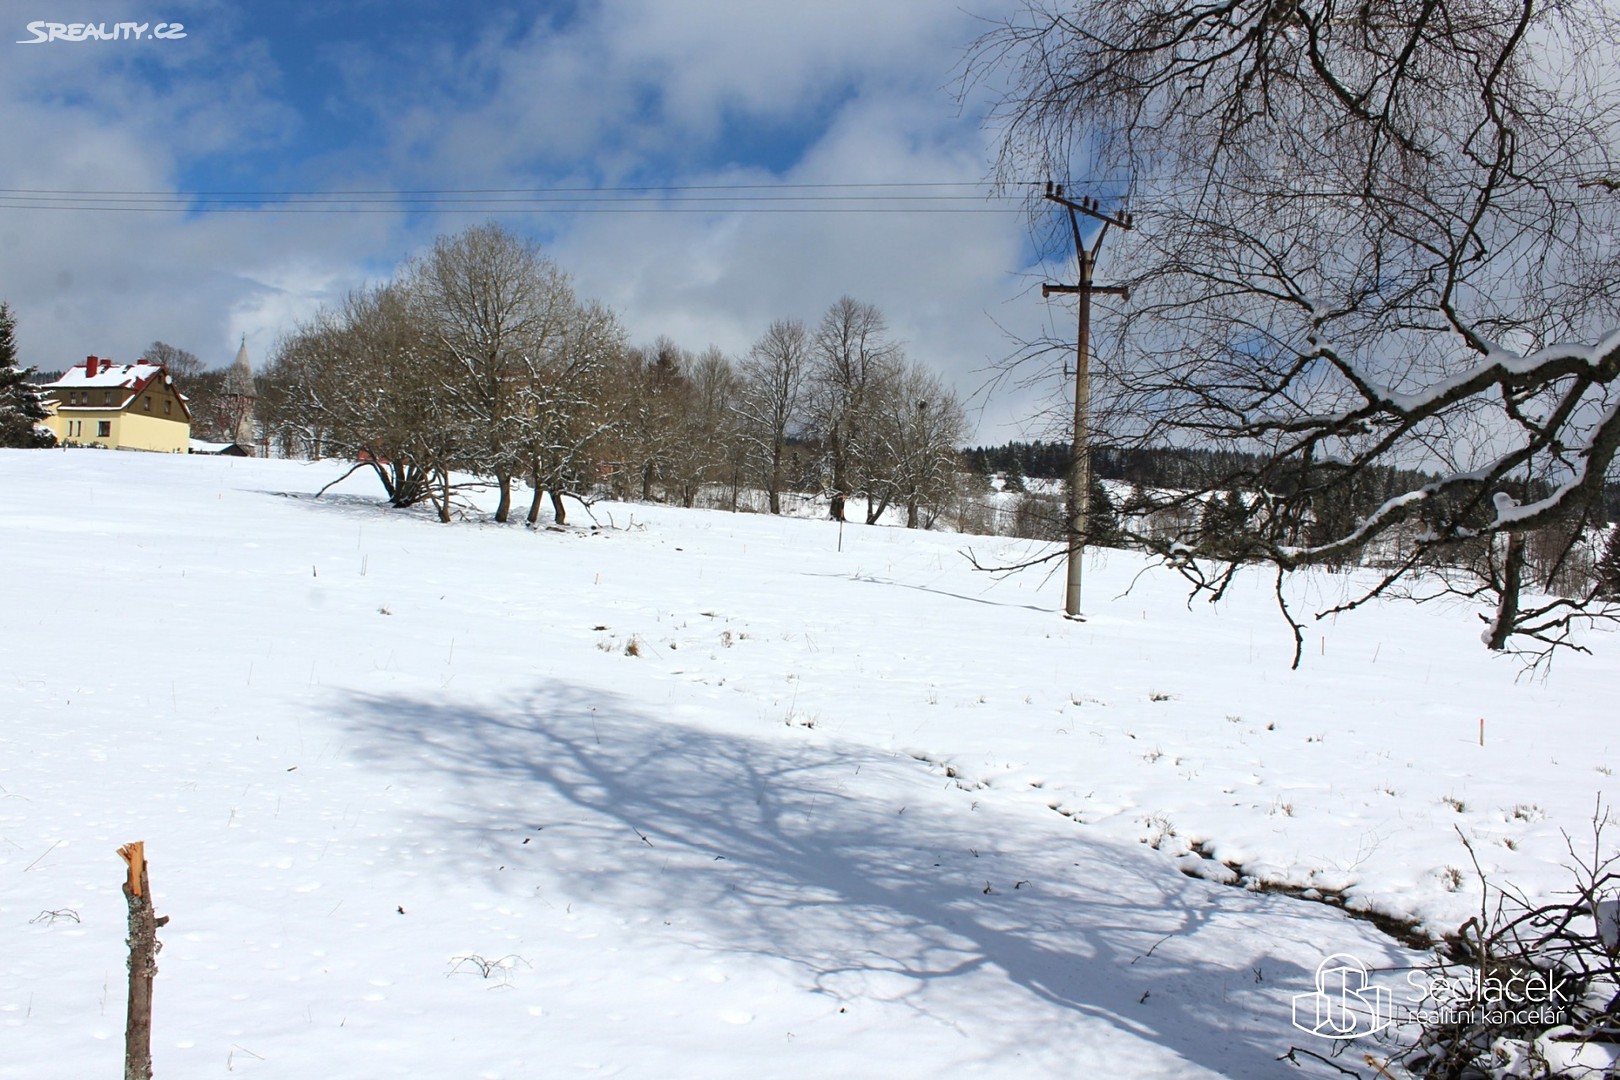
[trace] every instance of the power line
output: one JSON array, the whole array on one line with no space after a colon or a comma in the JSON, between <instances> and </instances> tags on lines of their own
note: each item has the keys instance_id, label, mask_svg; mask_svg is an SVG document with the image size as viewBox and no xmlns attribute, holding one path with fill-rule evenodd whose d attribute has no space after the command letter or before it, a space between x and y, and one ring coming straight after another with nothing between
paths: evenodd
<instances>
[{"instance_id":1,"label":"power line","mask_svg":"<svg viewBox=\"0 0 1620 1080\"><path fill-rule=\"evenodd\" d=\"M992 186L980 181L924 181L926 182L699 184L684 185L674 184L574 186L503 188L354 189L181 191L151 190L0 188L0 194L197 197L216 196L253 196L266 197L350 195L382 195L391 197L417 195L566 194L591 194L606 195L633 192L830 190L971 188L987 192ZM1016 182L1007 186L1036 186L1034 182Z\"/></svg>"},{"instance_id":2,"label":"power line","mask_svg":"<svg viewBox=\"0 0 1620 1080\"><path fill-rule=\"evenodd\" d=\"M428 203L423 205L321 206L278 205L124 206L7 202L0 198L0 209L125 213L260 214L390 214L434 210L439 212L481 214L518 211L577 214L657 214L680 213L707 214L900 214L984 214L1017 215L1025 212L1021 207L987 208L893 207L753 207L742 206L687 207L671 206L649 207L617 206L530 207L506 205L463 206Z\"/></svg>"},{"instance_id":3,"label":"power line","mask_svg":"<svg viewBox=\"0 0 1620 1080\"><path fill-rule=\"evenodd\" d=\"M725 203L803 203L834 202L858 204L892 202L915 203L981 203L992 200L984 196L828 195L693 196L666 198L651 196L606 197L550 196L482 197L460 196L408 196L377 198L356 198L321 195L289 200L271 205L369 204L388 205L451 205L461 202L476 202L498 205L513 204L562 205L629 205L644 204L667 205ZM115 201L141 205L260 205L263 201L241 196L217 196L199 197L154 195L150 196L119 196ZM11 195L0 193L0 198L22 201L53 201L68 204L90 204L107 201L107 197L69 194Z\"/></svg>"},{"instance_id":4,"label":"power line","mask_svg":"<svg viewBox=\"0 0 1620 1080\"><path fill-rule=\"evenodd\" d=\"M1034 182L940 181L888 181L880 182L589 185L481 188L165 190L62 188L0 188L0 209L53 212L222 214L391 214L414 213L481 214L518 213L547 214L972 214L1027 215L1039 201ZM1066 181L1068 188L1118 192L1134 185L1129 199L1139 209L1168 206L1192 194L1151 178L1138 178L1135 185L1101 179ZM1592 192L1587 201L1614 198L1607 192ZM1299 192L1303 198L1344 193Z\"/></svg>"},{"instance_id":5,"label":"power line","mask_svg":"<svg viewBox=\"0 0 1620 1080\"><path fill-rule=\"evenodd\" d=\"M1017 198L981 182L918 181L914 182L643 185L492 188L165 191L32 188L0 188L0 209L134 213L391 213L414 212L481 213L966 213L1019 214Z\"/></svg>"}]
</instances>

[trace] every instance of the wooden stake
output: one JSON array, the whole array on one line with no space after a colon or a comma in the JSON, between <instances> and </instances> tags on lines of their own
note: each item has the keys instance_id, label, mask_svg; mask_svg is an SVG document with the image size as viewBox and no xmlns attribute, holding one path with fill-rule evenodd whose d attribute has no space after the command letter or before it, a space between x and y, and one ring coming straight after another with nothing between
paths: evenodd
<instances>
[{"instance_id":1,"label":"wooden stake","mask_svg":"<svg viewBox=\"0 0 1620 1080\"><path fill-rule=\"evenodd\" d=\"M120 847L117 852L127 865L127 877L123 890L128 907L129 987L126 1025L125 1080L152 1080L151 1052L152 988L157 969L156 957L162 946L156 939L156 930L168 922L168 916L156 917L153 909L143 842L137 841Z\"/></svg>"},{"instance_id":2,"label":"wooden stake","mask_svg":"<svg viewBox=\"0 0 1620 1080\"><path fill-rule=\"evenodd\" d=\"M1485 744L1485 720L1482 716L1479 720L1479 744L1482 748Z\"/></svg>"},{"instance_id":3,"label":"wooden stake","mask_svg":"<svg viewBox=\"0 0 1620 1080\"><path fill-rule=\"evenodd\" d=\"M144 882L146 875L143 841L136 841L119 848L117 852L126 863L128 874L126 885L127 892L135 897L142 897L144 893Z\"/></svg>"}]
</instances>

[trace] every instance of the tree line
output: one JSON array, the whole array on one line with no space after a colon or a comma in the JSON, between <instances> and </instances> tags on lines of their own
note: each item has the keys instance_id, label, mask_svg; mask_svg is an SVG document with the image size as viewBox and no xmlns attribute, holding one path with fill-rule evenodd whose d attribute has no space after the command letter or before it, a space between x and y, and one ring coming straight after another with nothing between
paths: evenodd
<instances>
[{"instance_id":1,"label":"tree line","mask_svg":"<svg viewBox=\"0 0 1620 1080\"><path fill-rule=\"evenodd\" d=\"M965 474L958 449L967 432L963 406L943 380L907 355L875 305L843 296L813 325L787 319L772 323L741 358L711 348L695 353L664 337L649 346L632 346L614 311L577 295L567 274L535 245L492 223L441 238L386 283L359 290L297 328L280 343L259 382L259 421L282 452L314 457L345 456L373 469L396 507L431 501L442 521L452 519L458 476L474 476L497 489L496 521L509 521L519 489L530 490L527 520L536 523L548 498L554 521L566 521L565 496L587 501L600 491L691 506L707 495L739 510L754 491L761 493L760 509L779 514L789 492L815 491L839 521L855 509L871 524L891 509L903 510L908 527L929 526L960 489Z\"/></svg>"},{"instance_id":2,"label":"tree line","mask_svg":"<svg viewBox=\"0 0 1620 1080\"><path fill-rule=\"evenodd\" d=\"M1191 491L1221 487L1236 473L1259 468L1265 456L1233 450L1159 446L1093 446L1090 457L1091 475L1107 480L1148 487ZM969 468L982 475L1001 474L1011 482L1018 478L1061 480L1068 476L1072 447L1065 441L1011 441L997 446L968 448L962 452ZM1363 469L1357 481L1341 493L1355 511L1368 512L1399 493L1440 479L1434 472L1377 464ZM1598 524L1620 522L1620 482L1609 482L1603 486L1601 500L1592 517ZM1291 492L1301 481L1284 477L1277 486L1280 493ZM1529 489L1541 498L1550 489L1544 484L1531 484Z\"/></svg>"},{"instance_id":3,"label":"tree line","mask_svg":"<svg viewBox=\"0 0 1620 1080\"><path fill-rule=\"evenodd\" d=\"M1369 463L1351 470L1338 461L1295 462L1273 470L1266 486L1233 479L1253 475L1265 461L1264 455L1239 450L1154 446L1104 446L1091 448L1092 491L1088 543L1099 546L1141 546L1151 550L1191 547L1212 558L1245 563L1265 557L1251 539L1258 529L1271 529L1290 545L1319 545L1347 532L1400 494L1443 479L1423 470ZM1620 597L1620 528L1609 527L1620 518L1620 483L1606 483L1599 498L1526 532L1517 555L1522 584L1552 595ZM1000 475L1003 491L1025 491L1025 479L1059 482L1068 475L1072 448L1065 442L1034 440L964 450L964 460L980 476ZM1062 503L1055 493L1038 491L1023 496L1010 508L1012 516L1002 531L1038 539L1063 540ZM1502 561L1489 542L1478 540L1429 557L1423 565L1440 570L1470 569L1484 575L1503 573ZM1337 570L1359 565L1383 569L1400 564L1401 546L1393 542L1368 543L1326 563ZM1518 503L1532 503L1550 497L1554 486L1540 479L1503 486ZM1486 523L1477 507L1466 520L1478 529ZM1112 496L1098 481L1115 482Z\"/></svg>"},{"instance_id":4,"label":"tree line","mask_svg":"<svg viewBox=\"0 0 1620 1080\"><path fill-rule=\"evenodd\" d=\"M960 403L941 381L905 356L875 306L845 297L832 304L814 328L790 319L772 323L742 358L684 350L668 338L633 348L610 310L576 297L566 276L534 247L491 225L446 238L387 284L354 292L338 309L321 312L283 340L258 385L257 419L282 454L349 457L376 472L394 506L431 501L444 521L453 515L456 474L471 474L499 487L496 519L509 521L519 487L531 490L527 521L535 524L548 497L554 521L566 521L565 496L673 501L781 513L790 501L821 497L840 520L856 502L868 524L899 507L912 528L944 523L960 531L1063 541L1063 499L1055 490L1025 491L1024 478L1056 481L1068 474L1069 444L1039 440L957 451L965 426ZM1214 478L1253 468L1257 456L1232 449L1107 446L1092 451L1088 543L1097 546L1188 544L1238 562L1256 557L1246 546L1258 518L1287 529L1290 543L1315 543L1350 527L1394 494L1432 479L1415 470L1364 465L1349 483L1327 483L1316 473L1344 468L1328 460L1277 474L1274 489L1224 488L1199 501L1165 505L1155 491L1207 489ZM1611 519L1620 490L1605 488L1607 513L1579 514L1526 534L1522 563L1547 591L1620 593L1620 528L1598 542L1574 543ZM195 355L158 340L145 353L182 382L200 437L229 440L254 402L252 389L230 385L230 371L205 369ZM38 374L17 366L13 316L0 304L0 446L45 446ZM1397 554L1372 544L1335 565L1380 565ZM1306 491L1303 511L1283 519L1279 502ZM1532 483L1513 493L1522 502L1546 497L1545 485ZM1489 564L1489 544L1453 556ZM992 498L992 473L1000 476L1001 498Z\"/></svg>"}]
</instances>

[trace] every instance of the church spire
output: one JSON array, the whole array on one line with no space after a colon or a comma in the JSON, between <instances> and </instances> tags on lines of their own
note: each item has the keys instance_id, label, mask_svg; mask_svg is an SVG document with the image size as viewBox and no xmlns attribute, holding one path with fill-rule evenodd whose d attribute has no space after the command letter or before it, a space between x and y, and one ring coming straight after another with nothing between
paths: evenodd
<instances>
[{"instance_id":1,"label":"church spire","mask_svg":"<svg viewBox=\"0 0 1620 1080\"><path fill-rule=\"evenodd\" d=\"M227 372L224 389L227 394L251 398L256 396L253 372L245 342L245 333L233 363Z\"/></svg>"},{"instance_id":2,"label":"church spire","mask_svg":"<svg viewBox=\"0 0 1620 1080\"><path fill-rule=\"evenodd\" d=\"M254 421L256 390L251 364L246 346L244 333L235 361L227 371L224 382L225 402L230 415L230 436L237 445L250 450L257 444L257 433Z\"/></svg>"}]
</instances>

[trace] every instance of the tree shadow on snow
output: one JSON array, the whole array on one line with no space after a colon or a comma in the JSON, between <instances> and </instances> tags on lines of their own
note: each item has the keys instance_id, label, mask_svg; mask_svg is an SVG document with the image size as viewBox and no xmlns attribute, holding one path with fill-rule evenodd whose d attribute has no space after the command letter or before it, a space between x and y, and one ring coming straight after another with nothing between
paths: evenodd
<instances>
[{"instance_id":1,"label":"tree shadow on snow","mask_svg":"<svg viewBox=\"0 0 1620 1080\"><path fill-rule=\"evenodd\" d=\"M1274 1058L1291 1045L1329 1046L1289 1027L1289 994L1311 990L1315 961L1346 946L1373 965L1389 959L1365 927L1284 898L1247 893L1184 877L1143 850L1096 841L1054 813L1051 826L1001 798L980 803L919 761L865 747L748 738L648 715L621 697L562 682L550 682L499 708L389 696L354 695L339 707L357 737L349 750L397 775L417 773L425 783L454 789L448 805L423 807L421 823L454 871L534 892L533 867L552 897L603 901L663 919L693 947L784 959L802 971L804 987L841 1000L897 999L949 1026L953 1013L991 1018L990 1060L1030 1044L1071 1043L1081 1037L1080 1016L1165 1047L1207 1068L1249 1077L1302 1075ZM933 997L941 983L974 997Z\"/></svg>"}]
</instances>

